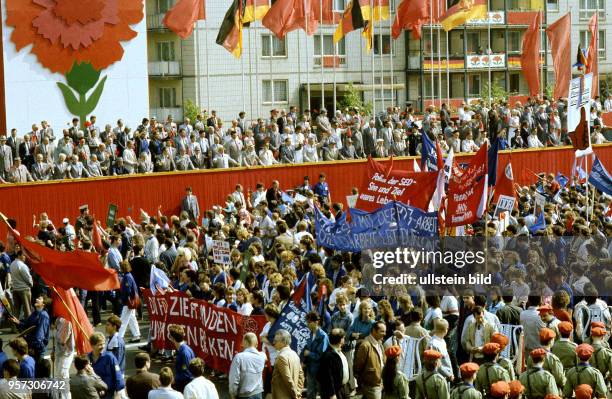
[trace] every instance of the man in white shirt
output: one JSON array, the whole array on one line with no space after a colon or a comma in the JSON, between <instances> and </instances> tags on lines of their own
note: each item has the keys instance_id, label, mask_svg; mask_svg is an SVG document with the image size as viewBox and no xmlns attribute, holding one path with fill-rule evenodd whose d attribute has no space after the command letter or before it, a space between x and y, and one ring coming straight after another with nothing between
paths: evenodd
<instances>
[{"instance_id":1,"label":"man in white shirt","mask_svg":"<svg viewBox=\"0 0 612 399\"><path fill-rule=\"evenodd\" d=\"M189 362L189 370L192 374L194 378L190 383L186 385L183 391L184 397L186 399L219 399L218 393L214 384L203 376L205 365L203 360L196 357Z\"/></svg>"},{"instance_id":2,"label":"man in white shirt","mask_svg":"<svg viewBox=\"0 0 612 399\"><path fill-rule=\"evenodd\" d=\"M434 322L434 328L432 332L432 337L427 345L427 349L434 349L442 354L441 365L438 370L442 376L444 376L449 382L453 382L454 376L451 361L444 338L448 332L449 324L445 319L436 319Z\"/></svg>"},{"instance_id":3,"label":"man in white shirt","mask_svg":"<svg viewBox=\"0 0 612 399\"><path fill-rule=\"evenodd\" d=\"M174 375L171 368L167 367L163 367L160 372L159 375L161 386L160 388L150 391L148 395L148 399L184 399L183 394L173 389L171 385L174 380Z\"/></svg>"},{"instance_id":4,"label":"man in white shirt","mask_svg":"<svg viewBox=\"0 0 612 399\"><path fill-rule=\"evenodd\" d=\"M528 137L528 147L531 148L540 148L544 147L544 144L542 143L537 135L537 130L533 129Z\"/></svg>"},{"instance_id":5,"label":"man in white shirt","mask_svg":"<svg viewBox=\"0 0 612 399\"><path fill-rule=\"evenodd\" d=\"M242 343L243 351L237 354L232 361L228 380L230 397L235 398L252 398L262 394L263 390L263 381L262 374L265 366L266 358L265 354L256 349L258 344L257 337L254 333L248 332L244 337Z\"/></svg>"},{"instance_id":6,"label":"man in white shirt","mask_svg":"<svg viewBox=\"0 0 612 399\"><path fill-rule=\"evenodd\" d=\"M155 227L152 225L146 225L146 233L147 241L145 242L144 253L145 258L152 264L156 263L158 259L159 255L159 243L155 235Z\"/></svg>"}]
</instances>

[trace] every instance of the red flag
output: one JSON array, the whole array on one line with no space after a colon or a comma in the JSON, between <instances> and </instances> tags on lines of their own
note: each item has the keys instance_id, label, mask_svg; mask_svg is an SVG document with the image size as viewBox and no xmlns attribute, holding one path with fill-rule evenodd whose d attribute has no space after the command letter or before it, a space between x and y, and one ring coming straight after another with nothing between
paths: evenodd
<instances>
[{"instance_id":1,"label":"red flag","mask_svg":"<svg viewBox=\"0 0 612 399\"><path fill-rule=\"evenodd\" d=\"M398 7L395 19L392 28L392 35L394 39L398 38L402 30L411 30L414 39L421 39L421 27L424 22L429 19L430 12L429 8L430 8L427 0L403 0Z\"/></svg>"},{"instance_id":2,"label":"red flag","mask_svg":"<svg viewBox=\"0 0 612 399\"><path fill-rule=\"evenodd\" d=\"M588 50L587 64L586 73L593 73L593 77L592 86L591 96L594 97L598 95L598 82L599 78L598 73L598 41L599 37L598 24L598 12L595 12L591 18L589 24L589 32L591 36L591 41Z\"/></svg>"},{"instance_id":3,"label":"red flag","mask_svg":"<svg viewBox=\"0 0 612 399\"><path fill-rule=\"evenodd\" d=\"M555 80L554 99L565 98L569 95L569 83L572 75L571 70L572 60L570 43L571 43L570 35L571 29L571 14L568 13L552 24L546 29L546 33L551 45L552 56L555 74Z\"/></svg>"},{"instance_id":4,"label":"red flag","mask_svg":"<svg viewBox=\"0 0 612 399\"><path fill-rule=\"evenodd\" d=\"M72 288L66 290L60 287L50 286L53 302L53 311L54 315L63 318L71 323L76 347L78 354L88 354L92 349L89 343L89 337L93 334L94 330L90 323L86 313Z\"/></svg>"},{"instance_id":5,"label":"red flag","mask_svg":"<svg viewBox=\"0 0 612 399\"><path fill-rule=\"evenodd\" d=\"M370 158L368 164L368 172L360 189L355 208L370 212L375 210L389 202L395 200L423 210L427 210L435 190L438 176L438 172L411 172L400 170L393 170Z\"/></svg>"},{"instance_id":6,"label":"red flag","mask_svg":"<svg viewBox=\"0 0 612 399\"><path fill-rule=\"evenodd\" d=\"M315 12L315 8L314 3L319 0L277 0L268 11L262 21L263 25L281 39L288 33L301 28L309 35L313 34L317 31L318 25L318 18Z\"/></svg>"},{"instance_id":7,"label":"red flag","mask_svg":"<svg viewBox=\"0 0 612 399\"><path fill-rule=\"evenodd\" d=\"M100 230L99 231L100 227L96 222L95 224L95 216L94 219L94 223L92 235L92 243L94 247L98 253L103 253L105 250L103 246Z\"/></svg>"},{"instance_id":8,"label":"red flag","mask_svg":"<svg viewBox=\"0 0 612 399\"><path fill-rule=\"evenodd\" d=\"M497 203L499 196L504 195L516 198L515 192L513 175L512 166L509 161L503 171L497 179L494 193L493 202Z\"/></svg>"},{"instance_id":9,"label":"red flag","mask_svg":"<svg viewBox=\"0 0 612 399\"><path fill-rule=\"evenodd\" d=\"M334 21L332 0L313 0L313 10L315 17L319 23L324 24L330 24Z\"/></svg>"},{"instance_id":10,"label":"red flag","mask_svg":"<svg viewBox=\"0 0 612 399\"><path fill-rule=\"evenodd\" d=\"M483 145L472 159L470 165L461 175L453 174L449 182L448 192L447 196L448 200L446 211L446 227L461 226L473 223L479 220L484 213L487 202L488 170L488 165L487 146Z\"/></svg>"},{"instance_id":11,"label":"red flag","mask_svg":"<svg viewBox=\"0 0 612 399\"><path fill-rule=\"evenodd\" d=\"M196 20L205 20L205 0L179 0L166 14L163 20L163 24L183 39L188 38L192 33Z\"/></svg>"},{"instance_id":12,"label":"red flag","mask_svg":"<svg viewBox=\"0 0 612 399\"><path fill-rule=\"evenodd\" d=\"M103 266L96 253L79 250L67 252L61 252L30 241L21 237L19 233L7 224L8 229L14 236L16 241L25 253L33 270L42 277L47 284L68 289L73 287L96 291L116 290L121 286L116 271Z\"/></svg>"},{"instance_id":13,"label":"red flag","mask_svg":"<svg viewBox=\"0 0 612 399\"><path fill-rule=\"evenodd\" d=\"M521 68L529 88L530 96L536 96L540 91L540 50L541 44L540 21L540 14L538 11L535 15L533 20L523 37L521 60Z\"/></svg>"},{"instance_id":14,"label":"red flag","mask_svg":"<svg viewBox=\"0 0 612 399\"><path fill-rule=\"evenodd\" d=\"M438 140L436 140L436 146L437 164L437 168L439 171L444 169L444 161L440 145Z\"/></svg>"}]
</instances>

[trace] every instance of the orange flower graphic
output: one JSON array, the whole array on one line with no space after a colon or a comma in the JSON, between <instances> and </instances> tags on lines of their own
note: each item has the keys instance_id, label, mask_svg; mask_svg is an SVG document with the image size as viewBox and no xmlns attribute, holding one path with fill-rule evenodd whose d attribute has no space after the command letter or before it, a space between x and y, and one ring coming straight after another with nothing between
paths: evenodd
<instances>
[{"instance_id":1,"label":"orange flower graphic","mask_svg":"<svg viewBox=\"0 0 612 399\"><path fill-rule=\"evenodd\" d=\"M143 17L143 0L7 0L7 25L14 27L11 37L18 51L27 46L32 45L31 53L36 56L41 65L53 72L64 74L70 71L75 63L90 63L95 70L99 71L120 60L124 52L120 42L132 40L137 34L129 26L141 21Z\"/></svg>"}]
</instances>

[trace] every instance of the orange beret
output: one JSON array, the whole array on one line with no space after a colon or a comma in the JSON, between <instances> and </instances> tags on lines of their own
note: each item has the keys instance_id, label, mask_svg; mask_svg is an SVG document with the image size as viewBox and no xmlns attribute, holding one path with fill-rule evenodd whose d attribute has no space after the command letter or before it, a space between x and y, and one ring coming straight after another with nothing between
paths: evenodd
<instances>
[{"instance_id":1,"label":"orange beret","mask_svg":"<svg viewBox=\"0 0 612 399\"><path fill-rule=\"evenodd\" d=\"M576 387L574 391L575 391L575 395L576 399L591 399L592 397L593 391L592 387L586 384L581 384Z\"/></svg>"},{"instance_id":2,"label":"orange beret","mask_svg":"<svg viewBox=\"0 0 612 399\"><path fill-rule=\"evenodd\" d=\"M490 390L490 395L495 398L501 398L510 393L510 388L509 384L505 381L502 380L495 383L491 385Z\"/></svg>"},{"instance_id":3,"label":"orange beret","mask_svg":"<svg viewBox=\"0 0 612 399\"><path fill-rule=\"evenodd\" d=\"M439 352L435 350L430 349L424 351L424 358L428 360L436 360L441 358L442 356L443 355Z\"/></svg>"},{"instance_id":4,"label":"orange beret","mask_svg":"<svg viewBox=\"0 0 612 399\"><path fill-rule=\"evenodd\" d=\"M500 349L502 349L502 350L506 347L509 342L509 340L507 336L503 334L499 333L496 333L492 335L490 343L496 343L500 345Z\"/></svg>"},{"instance_id":5,"label":"orange beret","mask_svg":"<svg viewBox=\"0 0 612 399\"><path fill-rule=\"evenodd\" d=\"M546 328L542 328L540 331L539 336L540 342L543 343L550 341L550 340L555 338L556 334L552 329Z\"/></svg>"},{"instance_id":6,"label":"orange beret","mask_svg":"<svg viewBox=\"0 0 612 399\"><path fill-rule=\"evenodd\" d=\"M606 327L604 323L602 322L597 321L595 322L591 322L591 328L601 328L605 329Z\"/></svg>"},{"instance_id":7,"label":"orange beret","mask_svg":"<svg viewBox=\"0 0 612 399\"><path fill-rule=\"evenodd\" d=\"M602 328L598 327L596 327L591 329L591 336L596 337L602 337L606 335L606 330Z\"/></svg>"},{"instance_id":8,"label":"orange beret","mask_svg":"<svg viewBox=\"0 0 612 399\"><path fill-rule=\"evenodd\" d=\"M552 307L548 304L543 304L545 305L541 305L538 310L540 314L545 313L551 312L553 311Z\"/></svg>"},{"instance_id":9,"label":"orange beret","mask_svg":"<svg viewBox=\"0 0 612 399\"><path fill-rule=\"evenodd\" d=\"M482 351L485 354L490 355L499 353L501 349L500 345L497 343L489 342L483 346Z\"/></svg>"},{"instance_id":10,"label":"orange beret","mask_svg":"<svg viewBox=\"0 0 612 399\"><path fill-rule=\"evenodd\" d=\"M399 356L401 353L401 347L396 345L395 345L388 347L385 351L385 353L386 357L390 358L394 358Z\"/></svg>"},{"instance_id":11,"label":"orange beret","mask_svg":"<svg viewBox=\"0 0 612 399\"><path fill-rule=\"evenodd\" d=\"M559 323L558 328L560 332L561 333L566 334L566 335L571 333L573 330L573 325L572 323L567 321L562 321L564 322Z\"/></svg>"},{"instance_id":12,"label":"orange beret","mask_svg":"<svg viewBox=\"0 0 612 399\"><path fill-rule=\"evenodd\" d=\"M525 388L519 380L514 380L509 383L510 389L510 396L511 398L515 398L517 397L525 391Z\"/></svg>"},{"instance_id":13,"label":"orange beret","mask_svg":"<svg viewBox=\"0 0 612 399\"><path fill-rule=\"evenodd\" d=\"M472 376L475 373L479 370L479 365L475 363L469 362L461 365L460 368L461 376L464 378Z\"/></svg>"},{"instance_id":14,"label":"orange beret","mask_svg":"<svg viewBox=\"0 0 612 399\"><path fill-rule=\"evenodd\" d=\"M543 399L562 399L559 395L551 394L547 394L545 398Z\"/></svg>"},{"instance_id":15,"label":"orange beret","mask_svg":"<svg viewBox=\"0 0 612 399\"><path fill-rule=\"evenodd\" d=\"M547 351L543 348L539 348L532 350L530 353L531 358L535 360L536 359L544 359L542 358L546 357Z\"/></svg>"},{"instance_id":16,"label":"orange beret","mask_svg":"<svg viewBox=\"0 0 612 399\"><path fill-rule=\"evenodd\" d=\"M587 344L581 344L576 347L576 353L580 360L587 360L592 356L593 352L593 348L591 345Z\"/></svg>"}]
</instances>

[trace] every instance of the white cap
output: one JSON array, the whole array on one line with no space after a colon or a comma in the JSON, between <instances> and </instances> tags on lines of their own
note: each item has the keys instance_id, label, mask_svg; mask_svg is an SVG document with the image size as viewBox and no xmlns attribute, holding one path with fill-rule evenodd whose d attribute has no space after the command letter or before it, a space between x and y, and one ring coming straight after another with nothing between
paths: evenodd
<instances>
[{"instance_id":1,"label":"white cap","mask_svg":"<svg viewBox=\"0 0 612 399\"><path fill-rule=\"evenodd\" d=\"M67 224L69 223L69 219L68 218L64 218L62 221L63 224Z\"/></svg>"}]
</instances>

